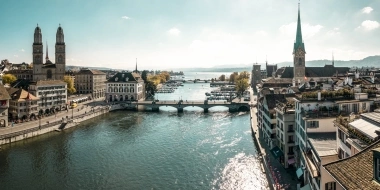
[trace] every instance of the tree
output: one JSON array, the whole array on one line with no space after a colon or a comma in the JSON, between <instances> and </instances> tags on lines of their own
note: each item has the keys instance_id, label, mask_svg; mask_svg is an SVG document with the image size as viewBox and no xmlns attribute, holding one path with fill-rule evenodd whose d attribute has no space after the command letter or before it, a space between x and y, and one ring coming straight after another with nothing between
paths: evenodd
<instances>
[{"instance_id":1,"label":"tree","mask_svg":"<svg viewBox=\"0 0 380 190\"><path fill-rule=\"evenodd\" d=\"M147 76L148 72L149 71L145 70L143 72L142 70L141 78L145 81L143 82L147 83Z\"/></svg>"},{"instance_id":2,"label":"tree","mask_svg":"<svg viewBox=\"0 0 380 190\"><path fill-rule=\"evenodd\" d=\"M226 78L224 74L220 76L219 79L221 81L225 81Z\"/></svg>"},{"instance_id":3,"label":"tree","mask_svg":"<svg viewBox=\"0 0 380 190\"><path fill-rule=\"evenodd\" d=\"M248 72L246 71L244 71L240 73L238 77L238 79L249 79L250 76Z\"/></svg>"},{"instance_id":4,"label":"tree","mask_svg":"<svg viewBox=\"0 0 380 190\"><path fill-rule=\"evenodd\" d=\"M145 89L146 87L147 94L154 96L155 94L156 89L157 91L157 85L152 81L147 81L146 84Z\"/></svg>"},{"instance_id":5,"label":"tree","mask_svg":"<svg viewBox=\"0 0 380 190\"><path fill-rule=\"evenodd\" d=\"M214 83L214 78L212 78L211 81L211 83Z\"/></svg>"},{"instance_id":6,"label":"tree","mask_svg":"<svg viewBox=\"0 0 380 190\"><path fill-rule=\"evenodd\" d=\"M238 74L237 72L233 72L230 76L229 81L231 83L235 83L236 78L237 80Z\"/></svg>"},{"instance_id":7,"label":"tree","mask_svg":"<svg viewBox=\"0 0 380 190\"><path fill-rule=\"evenodd\" d=\"M240 78L242 79L238 79L235 83L235 88L238 94L241 95L242 95L249 86L248 81L248 79L244 78Z\"/></svg>"},{"instance_id":8,"label":"tree","mask_svg":"<svg viewBox=\"0 0 380 190\"><path fill-rule=\"evenodd\" d=\"M14 75L10 74L6 74L2 76L2 82L5 84L10 84L17 80L17 79Z\"/></svg>"},{"instance_id":9,"label":"tree","mask_svg":"<svg viewBox=\"0 0 380 190\"><path fill-rule=\"evenodd\" d=\"M74 86L74 82L72 78L69 76L64 76L64 82L68 83L67 84L67 91L69 94L73 94L76 93L76 90Z\"/></svg>"},{"instance_id":10,"label":"tree","mask_svg":"<svg viewBox=\"0 0 380 190\"><path fill-rule=\"evenodd\" d=\"M165 82L169 80L170 79L170 75L167 71L163 71L159 74L165 79Z\"/></svg>"}]
</instances>

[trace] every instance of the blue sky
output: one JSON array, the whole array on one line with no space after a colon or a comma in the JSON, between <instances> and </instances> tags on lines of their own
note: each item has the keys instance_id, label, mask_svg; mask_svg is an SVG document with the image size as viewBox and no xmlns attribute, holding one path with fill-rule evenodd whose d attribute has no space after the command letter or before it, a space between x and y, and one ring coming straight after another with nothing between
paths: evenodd
<instances>
[{"instance_id":1,"label":"blue sky","mask_svg":"<svg viewBox=\"0 0 380 190\"><path fill-rule=\"evenodd\" d=\"M122 69L133 69L137 58L140 69L157 69L191 67L210 67L220 65L247 65L255 62L264 63L267 56L269 64L292 60L292 49L295 36L298 4L298 0L148 0L90 0L0 0L0 25L0 59L7 59L12 63L32 62L32 47L34 30L38 22L42 30L43 41L49 43L49 58L54 61L54 48L56 31L59 24L63 27L67 52L67 64L82 66L101 66ZM361 59L371 55L378 55L380 50L380 0L368 0L360 1L354 0L310 0L301 2L301 15L302 29L306 50L306 60L330 59L333 51L337 60Z\"/></svg>"}]
</instances>

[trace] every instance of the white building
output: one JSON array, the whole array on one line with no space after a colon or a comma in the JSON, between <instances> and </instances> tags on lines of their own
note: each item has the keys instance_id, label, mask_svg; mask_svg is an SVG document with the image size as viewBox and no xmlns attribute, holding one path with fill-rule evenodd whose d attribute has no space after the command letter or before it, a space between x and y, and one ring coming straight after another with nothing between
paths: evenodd
<instances>
[{"instance_id":1,"label":"white building","mask_svg":"<svg viewBox=\"0 0 380 190\"><path fill-rule=\"evenodd\" d=\"M136 101L145 100L145 87L144 82L141 77L138 73L124 72L119 72L109 79L106 83L106 100L110 102L117 101Z\"/></svg>"},{"instance_id":2,"label":"white building","mask_svg":"<svg viewBox=\"0 0 380 190\"><path fill-rule=\"evenodd\" d=\"M41 81L34 82L30 84L29 88L31 93L38 98L39 98L38 104L39 108L39 114L43 113L48 114L55 111L56 110L66 109L67 107L67 83L59 80L39 80Z\"/></svg>"}]
</instances>

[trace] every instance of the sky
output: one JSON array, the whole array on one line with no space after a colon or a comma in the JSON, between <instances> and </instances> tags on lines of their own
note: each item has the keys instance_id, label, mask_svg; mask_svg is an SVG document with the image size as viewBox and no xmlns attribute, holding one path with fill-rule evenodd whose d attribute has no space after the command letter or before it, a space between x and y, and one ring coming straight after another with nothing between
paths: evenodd
<instances>
[{"instance_id":1,"label":"sky","mask_svg":"<svg viewBox=\"0 0 380 190\"><path fill-rule=\"evenodd\" d=\"M32 47L34 30L37 24L41 27L45 51L47 42L49 49L49 58L54 61L54 48L56 31L60 23L64 31L66 46L66 65L104 67L130 70L134 68L137 60L139 69L155 69L209 67L224 65L236 65L237 67L254 63L277 63L292 60L292 49L296 34L298 0L132 0L0 0L0 26L0 60L7 59L13 63L32 63ZM306 60L331 59L333 53L336 60L357 60L373 55L380 55L380 0L304 0L300 2L302 30L306 51Z\"/></svg>"}]
</instances>

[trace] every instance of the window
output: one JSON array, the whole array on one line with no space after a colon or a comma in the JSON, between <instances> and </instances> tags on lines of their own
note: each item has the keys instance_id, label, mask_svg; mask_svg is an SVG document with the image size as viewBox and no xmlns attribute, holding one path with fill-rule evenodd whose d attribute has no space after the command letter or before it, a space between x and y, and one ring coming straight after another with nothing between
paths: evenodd
<instances>
[{"instance_id":1,"label":"window","mask_svg":"<svg viewBox=\"0 0 380 190\"><path fill-rule=\"evenodd\" d=\"M329 182L325 184L325 189L328 190L336 190L336 182Z\"/></svg>"}]
</instances>

